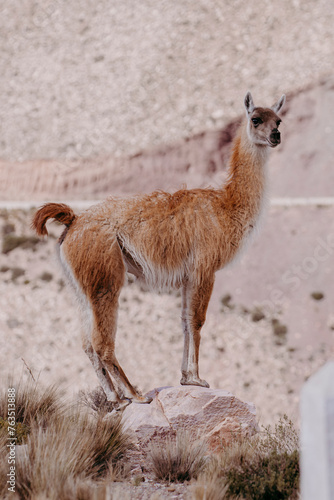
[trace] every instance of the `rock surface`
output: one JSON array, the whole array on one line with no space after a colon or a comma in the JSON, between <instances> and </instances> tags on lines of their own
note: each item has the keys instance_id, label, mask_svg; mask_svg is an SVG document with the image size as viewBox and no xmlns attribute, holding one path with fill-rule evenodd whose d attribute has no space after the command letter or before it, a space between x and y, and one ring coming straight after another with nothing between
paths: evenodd
<instances>
[{"instance_id":1,"label":"rock surface","mask_svg":"<svg viewBox=\"0 0 334 500\"><path fill-rule=\"evenodd\" d=\"M140 449L144 449L154 438L162 438L175 435L176 431L186 431L195 438L200 437L206 439L210 449L218 449L222 444L227 442L237 435L254 435L258 430L255 407L253 403L247 403L243 402L227 391L219 389L210 389L193 386L179 386L157 388L147 393L154 399L149 405L133 403L124 409L123 422L124 428L132 433L135 441Z\"/></svg>"}]
</instances>

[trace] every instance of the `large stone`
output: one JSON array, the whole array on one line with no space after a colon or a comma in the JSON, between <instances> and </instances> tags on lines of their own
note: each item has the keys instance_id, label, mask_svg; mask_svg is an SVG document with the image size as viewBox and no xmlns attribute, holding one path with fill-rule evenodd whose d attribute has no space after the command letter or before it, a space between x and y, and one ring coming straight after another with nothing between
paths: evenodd
<instances>
[{"instance_id":1,"label":"large stone","mask_svg":"<svg viewBox=\"0 0 334 500\"><path fill-rule=\"evenodd\" d=\"M171 436L180 430L185 430L195 437L201 437L206 439L210 448L214 450L239 435L254 435L258 430L255 407L253 403L244 403L227 391L193 386L180 386L176 387L164 387L155 389L148 393L153 399L150 405L133 403L124 409L123 420L124 429L128 430L137 444L143 449L154 438Z\"/></svg>"}]
</instances>

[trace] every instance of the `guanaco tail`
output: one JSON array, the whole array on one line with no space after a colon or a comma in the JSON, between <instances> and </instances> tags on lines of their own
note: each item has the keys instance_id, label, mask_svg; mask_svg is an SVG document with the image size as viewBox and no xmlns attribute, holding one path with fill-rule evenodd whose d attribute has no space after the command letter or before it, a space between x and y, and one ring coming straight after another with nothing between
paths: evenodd
<instances>
[{"instance_id":1,"label":"guanaco tail","mask_svg":"<svg viewBox=\"0 0 334 500\"><path fill-rule=\"evenodd\" d=\"M47 235L46 221L51 218L65 225L65 229L57 244L57 250L65 275L75 291L83 317L83 347L91 362L108 400L119 403L120 408L132 401L139 403L148 403L152 400L138 393L131 384L119 364L115 355L115 341L119 295L125 280L125 272L131 273L157 290L182 288L182 325L184 336L181 384L209 387L208 383L199 377L198 361L201 329L204 323L216 272L234 259L248 237L253 231L262 209L266 177L266 166L269 148L275 148L281 142L279 128L281 120L278 115L285 102L284 94L272 108L255 107L249 91L244 98L246 116L235 138L228 168L228 179L220 189L182 189L172 194L160 191L150 194L124 198L111 197L78 215L66 204L47 203L38 210L31 224L39 235Z\"/></svg>"}]
</instances>

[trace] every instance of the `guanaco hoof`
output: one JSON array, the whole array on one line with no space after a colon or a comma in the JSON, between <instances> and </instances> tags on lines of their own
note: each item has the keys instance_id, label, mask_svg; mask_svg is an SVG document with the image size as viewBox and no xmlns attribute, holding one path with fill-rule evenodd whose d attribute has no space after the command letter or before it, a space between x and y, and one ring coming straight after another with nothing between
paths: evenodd
<instances>
[{"instance_id":1,"label":"guanaco hoof","mask_svg":"<svg viewBox=\"0 0 334 500\"><path fill-rule=\"evenodd\" d=\"M153 399L151 397L145 396L137 396L132 399L132 401L135 403L144 404L148 404L152 402Z\"/></svg>"},{"instance_id":2,"label":"guanaco hoof","mask_svg":"<svg viewBox=\"0 0 334 500\"><path fill-rule=\"evenodd\" d=\"M120 400L116 408L114 409L118 412L123 410L132 403L131 399L124 399Z\"/></svg>"},{"instance_id":3,"label":"guanaco hoof","mask_svg":"<svg viewBox=\"0 0 334 500\"><path fill-rule=\"evenodd\" d=\"M204 380L199 378L193 377L188 377L182 376L180 383L182 385L190 385L199 386L203 387L208 388L210 387L208 383Z\"/></svg>"}]
</instances>

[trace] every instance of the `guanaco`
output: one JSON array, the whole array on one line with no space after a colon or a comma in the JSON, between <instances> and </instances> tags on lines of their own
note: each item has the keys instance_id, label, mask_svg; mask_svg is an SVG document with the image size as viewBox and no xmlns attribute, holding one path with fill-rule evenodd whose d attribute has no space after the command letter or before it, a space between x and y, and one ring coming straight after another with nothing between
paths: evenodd
<instances>
[{"instance_id":1,"label":"guanaco","mask_svg":"<svg viewBox=\"0 0 334 500\"><path fill-rule=\"evenodd\" d=\"M83 320L83 347L91 362L108 400L119 403L120 408L132 401L139 403L149 403L151 399L138 393L130 383L115 357L115 341L119 297L127 271L157 290L182 288L182 322L184 341L181 384L209 387L208 383L199 377L198 361L201 329L204 323L216 272L234 259L255 227L262 209L266 183L266 165L269 148L275 148L281 141L279 127L281 120L278 114L285 102L285 94L271 108L255 107L249 91L244 98L246 117L235 138L228 168L228 178L220 189L182 189L172 194L161 191L125 198L111 197L78 215L66 204L48 203L41 207L34 216L32 226L39 235L47 235L46 221L51 218L66 225L57 245L57 250L64 272L75 291L81 308Z\"/></svg>"}]
</instances>

